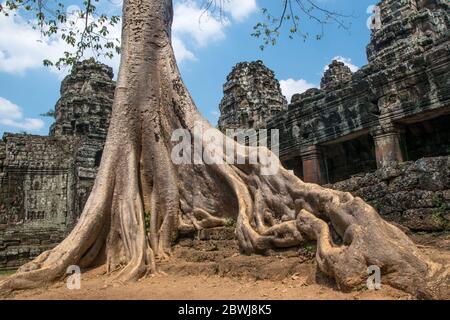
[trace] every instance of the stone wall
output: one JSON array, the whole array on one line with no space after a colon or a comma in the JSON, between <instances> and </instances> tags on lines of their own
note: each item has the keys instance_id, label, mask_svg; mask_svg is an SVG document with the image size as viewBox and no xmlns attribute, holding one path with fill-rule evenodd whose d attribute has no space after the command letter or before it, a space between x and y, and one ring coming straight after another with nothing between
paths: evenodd
<instances>
[{"instance_id":1,"label":"stone wall","mask_svg":"<svg viewBox=\"0 0 450 320\"><path fill-rule=\"evenodd\" d=\"M4 152L3 167L0 177L0 269L11 268L22 264L63 239L66 229L66 221L73 210L70 199L73 182L73 162L71 158L72 146L65 141L52 138L18 134L6 134L3 138Z\"/></svg>"},{"instance_id":2,"label":"stone wall","mask_svg":"<svg viewBox=\"0 0 450 320\"><path fill-rule=\"evenodd\" d=\"M59 225L64 221L68 211L67 196L66 192L68 176L72 167L71 158L72 146L65 141L40 136L5 134L3 141L5 148L5 157L3 161L3 172L0 185L1 202L0 217L0 224L13 224L25 221L32 223L41 220L49 220L52 224Z\"/></svg>"},{"instance_id":3,"label":"stone wall","mask_svg":"<svg viewBox=\"0 0 450 320\"><path fill-rule=\"evenodd\" d=\"M406 162L383 168L372 173L355 176L350 179L327 186L338 190L350 192L354 195L362 198L376 208L385 219L399 224L415 232L435 232L450 230L450 157L437 157L433 158L424 158L414 162Z\"/></svg>"},{"instance_id":4,"label":"stone wall","mask_svg":"<svg viewBox=\"0 0 450 320\"><path fill-rule=\"evenodd\" d=\"M311 89L301 94L294 95L288 109L267 120L267 129L280 129L280 157L287 164L300 164L301 168L288 167L295 171L303 171L302 176L306 181L320 184L331 183L347 178L358 172L371 171L374 163L379 168L398 162L414 160L426 156L449 155L441 149L447 150L450 143L449 131L450 99L450 5L448 1L438 0L421 1L409 0L383 0L378 4L381 9L381 27L373 32L367 51L369 63L353 74L341 63L333 61L323 76L321 89ZM363 162L369 165L357 169L356 163Z\"/></svg>"},{"instance_id":5,"label":"stone wall","mask_svg":"<svg viewBox=\"0 0 450 320\"><path fill-rule=\"evenodd\" d=\"M115 85L112 79L112 71L110 67L88 60L76 65L62 83L61 96L55 108L56 120L50 131L50 136L36 136L25 134L5 134L0 141L0 269L11 269L19 266L62 241L75 224L91 191L100 161L110 117Z\"/></svg>"}]
</instances>

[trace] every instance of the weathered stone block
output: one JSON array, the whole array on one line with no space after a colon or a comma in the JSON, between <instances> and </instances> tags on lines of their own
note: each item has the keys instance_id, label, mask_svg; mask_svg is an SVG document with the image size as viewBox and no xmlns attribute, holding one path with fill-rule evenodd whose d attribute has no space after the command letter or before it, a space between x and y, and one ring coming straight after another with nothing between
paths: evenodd
<instances>
[{"instance_id":1,"label":"weathered stone block","mask_svg":"<svg viewBox=\"0 0 450 320\"><path fill-rule=\"evenodd\" d=\"M415 231L442 231L447 229L448 211L450 207L450 190L442 190L434 191L429 189L440 189L442 185L437 188L430 188L429 183L422 183L422 181L429 181L427 177L433 176L436 172L441 178L450 175L450 167L445 166L450 157L443 157L424 159L414 162L408 162L396 165L392 168L383 168L374 173L367 174L363 177L353 178L328 186L338 190L347 191L366 200L378 210L380 214L388 220L399 223ZM371 181L369 187L360 181Z\"/></svg>"},{"instance_id":2,"label":"weathered stone block","mask_svg":"<svg viewBox=\"0 0 450 320\"><path fill-rule=\"evenodd\" d=\"M437 209L425 208L420 209L413 209L405 211L400 220L401 224L405 226L414 231L426 231L430 232L437 231L441 231L446 229L449 221L445 219L443 215L441 215Z\"/></svg>"}]
</instances>

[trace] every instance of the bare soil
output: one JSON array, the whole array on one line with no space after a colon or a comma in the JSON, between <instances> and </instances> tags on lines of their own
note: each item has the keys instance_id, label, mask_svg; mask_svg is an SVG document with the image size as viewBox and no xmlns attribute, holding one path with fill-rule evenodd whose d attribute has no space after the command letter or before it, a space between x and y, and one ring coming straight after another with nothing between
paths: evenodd
<instances>
[{"instance_id":1,"label":"bare soil","mask_svg":"<svg viewBox=\"0 0 450 320\"><path fill-rule=\"evenodd\" d=\"M382 284L381 290L371 291L364 287L359 290L345 293L338 290L332 281L318 271L314 259L313 248L304 248L299 251L289 251L263 256L243 256L238 253L236 241L222 236L219 240L213 239L208 234L207 241L187 239L175 246L174 255L171 261L164 263L161 274L151 276L134 283L121 284L114 281L114 275L106 275L104 267L100 267L83 272L81 282L81 290L69 290L63 280L44 288L16 292L8 299L43 299L58 300L62 299L97 300L125 299L138 300L248 300L329 300L406 300L415 299L411 295ZM432 235L417 235L413 237L425 253L435 260L450 266L450 234ZM0 274L0 280L7 276Z\"/></svg>"},{"instance_id":2,"label":"bare soil","mask_svg":"<svg viewBox=\"0 0 450 320\"><path fill-rule=\"evenodd\" d=\"M288 279L281 281L243 279L215 276L207 276L159 275L147 278L137 283L125 284L113 284L111 277L104 276L101 268L83 274L81 290L68 290L64 282L57 283L47 288L18 292L10 298L15 299L43 299L58 300L62 299L93 300L135 299L154 300L246 300L259 300L272 299L276 300L321 299L337 299L341 300L354 299L387 299L391 300L406 299L412 299L409 295L389 287L384 287L379 291L371 291L367 290L349 293L343 293L327 286L315 284L307 284L304 278Z\"/></svg>"}]
</instances>

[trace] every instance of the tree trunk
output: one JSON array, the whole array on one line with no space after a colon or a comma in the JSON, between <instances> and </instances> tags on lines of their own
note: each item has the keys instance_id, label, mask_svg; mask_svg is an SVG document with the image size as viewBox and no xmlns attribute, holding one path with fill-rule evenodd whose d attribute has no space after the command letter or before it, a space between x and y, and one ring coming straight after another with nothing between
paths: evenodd
<instances>
[{"instance_id":1,"label":"tree trunk","mask_svg":"<svg viewBox=\"0 0 450 320\"><path fill-rule=\"evenodd\" d=\"M280 171L274 175L261 175L262 164L246 165L217 164L175 165L171 160L171 151L176 143L171 141L173 130L185 128L206 147L210 143L193 128L212 129L210 124L199 114L180 76L171 44L171 28L173 13L172 0L125 0L123 14L122 54L110 128L96 182L77 225L68 237L54 249L44 253L0 284L1 292L40 286L64 276L68 265L86 267L105 263L109 272L116 272L120 281L135 280L157 271L156 264L170 258L171 246L179 231L209 228L224 225L229 216L237 219L236 233L243 253L262 253L268 249L298 246L307 241L317 240L317 264L322 271L335 279L338 286L344 290L354 289L367 281L367 266L376 265L381 268L383 282L422 297L431 298L446 295L448 276L446 269L423 256L409 238L400 230L384 221L372 207L352 195L305 183L283 168L276 158ZM148 235L145 228L144 214L151 212L151 224ZM238 153L248 158L249 148L236 146ZM237 143L217 132L227 143Z\"/></svg>"}]
</instances>

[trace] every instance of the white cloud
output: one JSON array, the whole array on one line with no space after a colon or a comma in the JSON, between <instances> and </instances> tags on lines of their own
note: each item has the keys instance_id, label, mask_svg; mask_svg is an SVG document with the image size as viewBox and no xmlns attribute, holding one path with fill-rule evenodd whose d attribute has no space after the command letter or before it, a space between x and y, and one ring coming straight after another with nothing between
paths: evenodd
<instances>
[{"instance_id":1,"label":"white cloud","mask_svg":"<svg viewBox=\"0 0 450 320\"><path fill-rule=\"evenodd\" d=\"M246 19L247 17L258 9L256 2L256 0L229 0L224 2L224 10L230 14L234 20L240 22Z\"/></svg>"},{"instance_id":2,"label":"white cloud","mask_svg":"<svg viewBox=\"0 0 450 320\"><path fill-rule=\"evenodd\" d=\"M29 131L34 131L39 130L43 128L45 124L44 123L41 119L29 118L24 118L24 119L20 121L16 121L11 119L4 119L0 120L0 124L11 127L16 128L17 128Z\"/></svg>"},{"instance_id":3,"label":"white cloud","mask_svg":"<svg viewBox=\"0 0 450 320\"><path fill-rule=\"evenodd\" d=\"M230 0L224 1L224 11L229 18L220 19L214 15L206 13L201 5L202 0L179 0L175 2L173 32L173 46L178 62L196 60L194 53L187 44L192 40L197 47L205 47L214 42L220 41L226 37L225 30L231 25L232 21L241 22L257 9L256 0ZM22 75L27 71L43 67L42 60L47 59L55 61L62 56L65 51L73 52L73 49L58 37L46 38L41 36L39 30L34 30L27 20L18 14L14 17L12 13L8 18L0 14L0 72ZM112 66L117 76L120 58L117 54L112 60L105 58L100 61ZM108 37L120 39L121 31L121 23L109 29L110 33ZM118 0L109 6L116 12L123 2ZM61 77L65 75L68 70L61 72L51 67L51 71L56 73ZM68 11L73 13L80 8L76 6L69 6ZM77 23L83 23L82 19L77 19ZM86 54L86 58L91 57Z\"/></svg>"},{"instance_id":4,"label":"white cloud","mask_svg":"<svg viewBox=\"0 0 450 320\"><path fill-rule=\"evenodd\" d=\"M42 66L42 61L46 58L52 59L64 51L64 47L60 41L51 39L43 40L39 32L35 30L20 16L10 17L6 17L0 14L0 71L13 74L22 74L29 69L34 69Z\"/></svg>"},{"instance_id":5,"label":"white cloud","mask_svg":"<svg viewBox=\"0 0 450 320\"><path fill-rule=\"evenodd\" d=\"M287 98L288 102L290 102L294 94L303 93L307 90L313 88L317 88L318 86L307 81L303 79L296 80L292 79L288 79L286 80L282 80L280 81L280 85L283 95Z\"/></svg>"},{"instance_id":6,"label":"white cloud","mask_svg":"<svg viewBox=\"0 0 450 320\"><path fill-rule=\"evenodd\" d=\"M231 24L227 18L222 21L210 14L204 11L204 9L199 6L198 3L192 0L187 0L176 3L174 10L174 19L172 31L175 36L182 37L186 36L194 40L198 46L204 47L205 46L212 41L217 41L225 38L224 29Z\"/></svg>"},{"instance_id":7,"label":"white cloud","mask_svg":"<svg viewBox=\"0 0 450 320\"><path fill-rule=\"evenodd\" d=\"M189 50L188 50L183 42L179 37L175 36L173 36L172 41L172 43L175 55L178 62L181 62L187 60L195 61L196 59L195 55Z\"/></svg>"},{"instance_id":8,"label":"white cloud","mask_svg":"<svg viewBox=\"0 0 450 320\"><path fill-rule=\"evenodd\" d=\"M342 62L349 67L352 72L355 72L359 70L359 67L355 65L352 63L352 59L350 58L345 57L341 56L336 56L331 60L338 60L336 61ZM324 73L327 69L328 71L329 66L327 64L324 68Z\"/></svg>"},{"instance_id":9,"label":"white cloud","mask_svg":"<svg viewBox=\"0 0 450 320\"><path fill-rule=\"evenodd\" d=\"M0 124L3 125L15 128L32 131L38 130L43 128L45 124L41 119L31 118L24 118L23 113L19 106L4 98L0 97Z\"/></svg>"},{"instance_id":10,"label":"white cloud","mask_svg":"<svg viewBox=\"0 0 450 320\"><path fill-rule=\"evenodd\" d=\"M18 14L14 16L11 14L8 18L0 14L0 72L23 75L26 71L43 67L43 60L47 59L55 61L62 57L65 51L72 52L74 49L58 37L44 38L39 31L32 28L28 21ZM120 24L109 28L109 38L120 38L121 28ZM112 59L114 60L104 59L99 60L113 66L116 74L118 69L119 61L119 56ZM68 12L75 12L80 8L76 6L69 6ZM60 75L65 75L65 71L58 71L55 67L50 70ZM77 19L75 23L79 24L83 23L82 19ZM87 54L86 59L92 55Z\"/></svg>"},{"instance_id":11,"label":"white cloud","mask_svg":"<svg viewBox=\"0 0 450 320\"><path fill-rule=\"evenodd\" d=\"M0 119L10 118L11 119L19 119L22 117L22 113L19 107L8 100L1 97L0 98Z\"/></svg>"},{"instance_id":12,"label":"white cloud","mask_svg":"<svg viewBox=\"0 0 450 320\"><path fill-rule=\"evenodd\" d=\"M210 111L210 114L215 117L220 117L221 114L220 113L218 110L214 110Z\"/></svg>"},{"instance_id":13,"label":"white cloud","mask_svg":"<svg viewBox=\"0 0 450 320\"><path fill-rule=\"evenodd\" d=\"M201 0L179 0L175 5L174 9L173 36L173 44L178 63L187 60L195 60L195 56L193 52L188 49L186 42L193 41L197 47L205 47L214 42L218 42L226 37L225 31L232 23L232 21L241 22L246 19L249 15L257 10L256 0L226 0L222 2L225 15L221 20L216 14L205 12L205 8L200 5Z\"/></svg>"}]
</instances>

